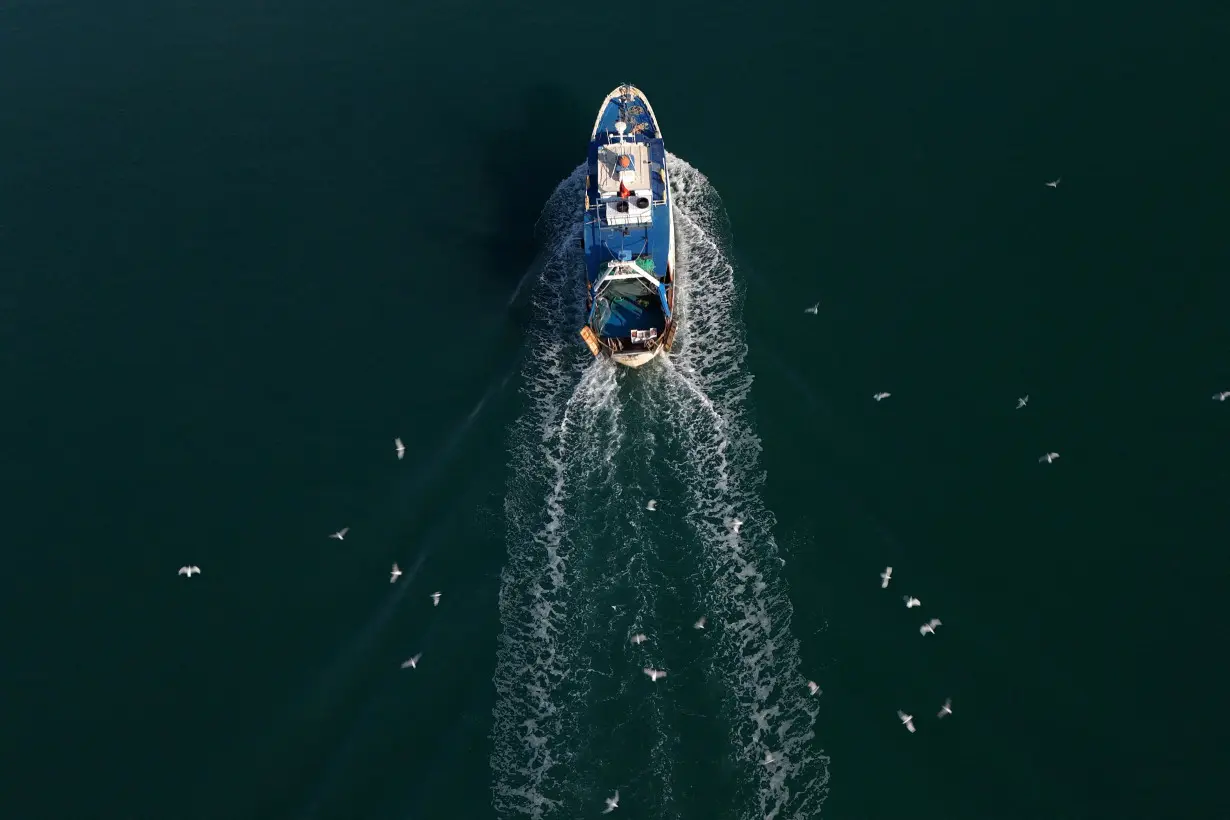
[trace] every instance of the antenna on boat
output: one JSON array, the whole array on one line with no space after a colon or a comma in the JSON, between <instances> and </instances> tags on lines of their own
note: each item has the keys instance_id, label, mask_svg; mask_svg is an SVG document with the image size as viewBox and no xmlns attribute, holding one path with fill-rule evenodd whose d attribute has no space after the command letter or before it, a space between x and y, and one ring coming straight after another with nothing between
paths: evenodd
<instances>
[{"instance_id":1,"label":"antenna on boat","mask_svg":"<svg viewBox=\"0 0 1230 820\"><path fill-rule=\"evenodd\" d=\"M629 83L623 82L620 87L620 93L617 104L620 114L620 121L626 121L627 109L627 105L631 98L631 87Z\"/></svg>"}]
</instances>

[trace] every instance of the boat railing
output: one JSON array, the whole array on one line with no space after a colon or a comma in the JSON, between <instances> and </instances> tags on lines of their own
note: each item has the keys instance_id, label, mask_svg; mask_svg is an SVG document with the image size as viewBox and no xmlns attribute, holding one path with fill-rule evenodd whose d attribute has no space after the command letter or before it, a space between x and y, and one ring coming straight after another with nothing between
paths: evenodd
<instances>
[{"instance_id":1,"label":"boat railing","mask_svg":"<svg viewBox=\"0 0 1230 820\"><path fill-rule=\"evenodd\" d=\"M592 203L586 193L585 206L584 211L599 214L599 206L606 204L611 200L600 200ZM667 200L664 198L660 200L651 200L651 208L656 207L663 207L667 205Z\"/></svg>"}]
</instances>

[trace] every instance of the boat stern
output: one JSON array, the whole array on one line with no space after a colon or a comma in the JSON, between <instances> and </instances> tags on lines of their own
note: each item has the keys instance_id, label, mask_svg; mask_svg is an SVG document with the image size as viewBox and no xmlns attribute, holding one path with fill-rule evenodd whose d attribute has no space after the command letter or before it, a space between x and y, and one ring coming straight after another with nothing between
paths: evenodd
<instances>
[{"instance_id":1,"label":"boat stern","mask_svg":"<svg viewBox=\"0 0 1230 820\"><path fill-rule=\"evenodd\" d=\"M623 352L611 354L611 358L615 363L632 368L637 368L651 361L658 356L662 349L660 345L651 350Z\"/></svg>"}]
</instances>

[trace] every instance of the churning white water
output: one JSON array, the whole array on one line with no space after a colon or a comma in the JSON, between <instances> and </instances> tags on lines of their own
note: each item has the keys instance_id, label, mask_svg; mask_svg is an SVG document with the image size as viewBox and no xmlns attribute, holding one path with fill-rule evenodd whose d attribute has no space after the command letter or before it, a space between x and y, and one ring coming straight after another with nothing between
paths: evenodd
<instances>
[{"instance_id":1,"label":"churning white water","mask_svg":"<svg viewBox=\"0 0 1230 820\"><path fill-rule=\"evenodd\" d=\"M510 432L510 478L506 501L508 560L502 576L492 756L494 806L500 816L567 817L602 808L602 798L623 782L623 806L639 795L641 816L676 817L696 798L675 787L696 780L678 760L691 720L720 721L728 742L715 754L713 778L735 776L736 817L815 818L827 791L827 760L813 732L817 712L799 668L798 644L790 632L791 606L776 556L772 515L760 501L759 441L745 415L752 378L743 365L745 346L735 268L724 251L721 203L703 174L668 154L679 260L676 351L634 372L593 358L576 333L583 322L583 267L578 246L584 165L558 185L539 221L550 255L532 289L533 314L522 373L525 410ZM688 688L716 685L714 714L690 714ZM691 629L692 616L670 608L680 601L706 614L710 625L703 633ZM641 672L642 664L667 669L672 675L654 685ZM670 498L657 514L643 509L650 492ZM627 638L640 631L651 638L631 649ZM687 655L687 669L671 666Z\"/></svg>"}]
</instances>

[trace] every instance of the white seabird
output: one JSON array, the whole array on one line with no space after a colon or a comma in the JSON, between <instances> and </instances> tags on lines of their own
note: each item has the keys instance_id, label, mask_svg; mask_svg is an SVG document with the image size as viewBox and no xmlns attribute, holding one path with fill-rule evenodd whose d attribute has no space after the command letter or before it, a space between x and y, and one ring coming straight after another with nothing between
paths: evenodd
<instances>
[{"instance_id":1,"label":"white seabird","mask_svg":"<svg viewBox=\"0 0 1230 820\"><path fill-rule=\"evenodd\" d=\"M400 460L404 457L405 447L401 439L399 438L395 438L395 451L396 451L398 460Z\"/></svg>"},{"instance_id":2,"label":"white seabird","mask_svg":"<svg viewBox=\"0 0 1230 820\"><path fill-rule=\"evenodd\" d=\"M1029 399L1029 395L1027 393L1026 395L1017 399L1017 404L1016 409L1021 409L1025 407L1028 403Z\"/></svg>"},{"instance_id":3,"label":"white seabird","mask_svg":"<svg viewBox=\"0 0 1230 820\"><path fill-rule=\"evenodd\" d=\"M912 608L921 604L921 602L919 599L906 595L908 596L903 596L903 599L907 608Z\"/></svg>"},{"instance_id":4,"label":"white seabird","mask_svg":"<svg viewBox=\"0 0 1230 820\"><path fill-rule=\"evenodd\" d=\"M349 529L349 527L345 527L340 530L330 535L329 537L340 541L343 540Z\"/></svg>"},{"instance_id":5,"label":"white seabird","mask_svg":"<svg viewBox=\"0 0 1230 820\"><path fill-rule=\"evenodd\" d=\"M637 633L631 637L631 642L635 645L639 645L647 640L647 636L642 633Z\"/></svg>"},{"instance_id":6,"label":"white seabird","mask_svg":"<svg viewBox=\"0 0 1230 820\"><path fill-rule=\"evenodd\" d=\"M885 571L880 574L882 581L882 588L887 588L890 582L892 574L892 566L887 566Z\"/></svg>"},{"instance_id":7,"label":"white seabird","mask_svg":"<svg viewBox=\"0 0 1230 820\"><path fill-rule=\"evenodd\" d=\"M736 517L732 520L731 525L732 529L735 534L738 534L742 525L744 522L740 519Z\"/></svg>"},{"instance_id":8,"label":"white seabird","mask_svg":"<svg viewBox=\"0 0 1230 820\"><path fill-rule=\"evenodd\" d=\"M1230 391L1224 391L1213 395L1212 398L1215 400L1224 402L1228 398L1230 398Z\"/></svg>"},{"instance_id":9,"label":"white seabird","mask_svg":"<svg viewBox=\"0 0 1230 820\"><path fill-rule=\"evenodd\" d=\"M658 680L667 676L667 672L663 670L659 670L648 667L644 667L643 672L650 677L651 681L655 682Z\"/></svg>"},{"instance_id":10,"label":"white seabird","mask_svg":"<svg viewBox=\"0 0 1230 820\"><path fill-rule=\"evenodd\" d=\"M947 698L936 716L941 719L947 715L952 714L951 703L951 698Z\"/></svg>"},{"instance_id":11,"label":"white seabird","mask_svg":"<svg viewBox=\"0 0 1230 820\"><path fill-rule=\"evenodd\" d=\"M441 596L441 592L437 591L437 592L432 593L430 597L432 598L433 602L433 606L438 606Z\"/></svg>"},{"instance_id":12,"label":"white seabird","mask_svg":"<svg viewBox=\"0 0 1230 820\"><path fill-rule=\"evenodd\" d=\"M942 625L942 623L938 618L934 618L920 627L920 634L926 635L926 634L935 634L935 627Z\"/></svg>"},{"instance_id":13,"label":"white seabird","mask_svg":"<svg viewBox=\"0 0 1230 820\"><path fill-rule=\"evenodd\" d=\"M816 315L817 313L818 315L819 301L812 306L805 309L805 313Z\"/></svg>"},{"instance_id":14,"label":"white seabird","mask_svg":"<svg viewBox=\"0 0 1230 820\"><path fill-rule=\"evenodd\" d=\"M693 625L694 629L704 629L706 621L706 616L701 616Z\"/></svg>"},{"instance_id":15,"label":"white seabird","mask_svg":"<svg viewBox=\"0 0 1230 820\"><path fill-rule=\"evenodd\" d=\"M774 754L770 751L766 751L764 760L763 761L764 765L770 765L776 762L776 758Z\"/></svg>"},{"instance_id":16,"label":"white seabird","mask_svg":"<svg viewBox=\"0 0 1230 820\"><path fill-rule=\"evenodd\" d=\"M816 695L821 694L822 691L817 683L813 681L808 681L807 685L812 696Z\"/></svg>"},{"instance_id":17,"label":"white seabird","mask_svg":"<svg viewBox=\"0 0 1230 820\"><path fill-rule=\"evenodd\" d=\"M875 394L874 393L873 398L878 402L882 400L891 396L891 393L887 392L879 392Z\"/></svg>"},{"instance_id":18,"label":"white seabird","mask_svg":"<svg viewBox=\"0 0 1230 820\"><path fill-rule=\"evenodd\" d=\"M1056 452L1051 452L1045 454L1038 459L1039 463L1045 462L1049 464L1061 456Z\"/></svg>"},{"instance_id":19,"label":"white seabird","mask_svg":"<svg viewBox=\"0 0 1230 820\"><path fill-rule=\"evenodd\" d=\"M652 511L656 510L656 506L657 502L655 499L651 499L647 502L646 509Z\"/></svg>"},{"instance_id":20,"label":"white seabird","mask_svg":"<svg viewBox=\"0 0 1230 820\"><path fill-rule=\"evenodd\" d=\"M1061 177L1056 179L1045 183L1046 187L1057 188L1061 181Z\"/></svg>"},{"instance_id":21,"label":"white seabird","mask_svg":"<svg viewBox=\"0 0 1230 820\"><path fill-rule=\"evenodd\" d=\"M199 574L201 571L198 566L193 565L191 566L185 566L180 568L177 573L179 575L185 575L190 578L194 574Z\"/></svg>"},{"instance_id":22,"label":"white seabird","mask_svg":"<svg viewBox=\"0 0 1230 820\"><path fill-rule=\"evenodd\" d=\"M605 798L606 809L603 812L604 814L609 813L617 808L618 808L619 792L617 789L612 797Z\"/></svg>"},{"instance_id":23,"label":"white seabird","mask_svg":"<svg viewBox=\"0 0 1230 820\"><path fill-rule=\"evenodd\" d=\"M422 656L422 653L418 653L401 664L401 668L416 668L419 661Z\"/></svg>"},{"instance_id":24,"label":"white seabird","mask_svg":"<svg viewBox=\"0 0 1230 820\"><path fill-rule=\"evenodd\" d=\"M915 729L912 716L898 709L897 714L903 725L907 728L909 732L914 733Z\"/></svg>"},{"instance_id":25,"label":"white seabird","mask_svg":"<svg viewBox=\"0 0 1230 820\"><path fill-rule=\"evenodd\" d=\"M398 577L403 574L399 568L397 563L393 563L392 567L390 580L390 584L396 581Z\"/></svg>"}]
</instances>

